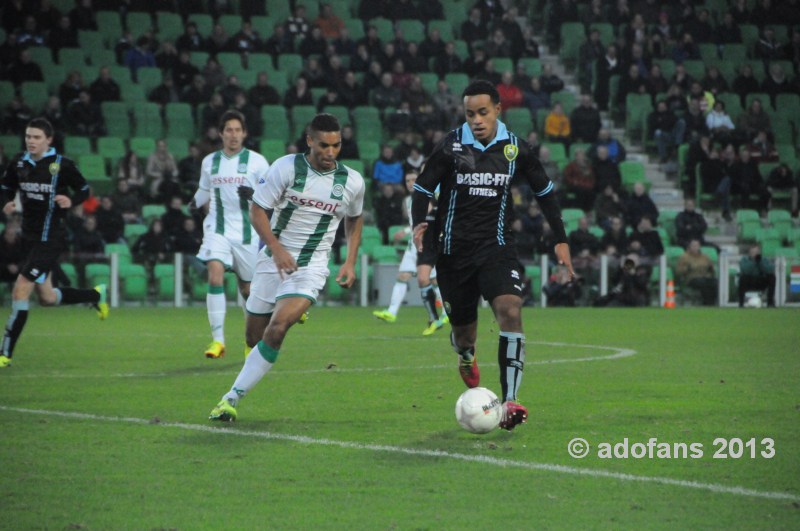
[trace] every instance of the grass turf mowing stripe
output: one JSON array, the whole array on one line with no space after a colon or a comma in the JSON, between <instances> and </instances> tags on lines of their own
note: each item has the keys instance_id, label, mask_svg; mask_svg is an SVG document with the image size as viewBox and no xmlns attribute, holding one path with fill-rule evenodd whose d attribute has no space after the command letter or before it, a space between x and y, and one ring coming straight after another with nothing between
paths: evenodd
<instances>
[{"instance_id":1,"label":"grass turf mowing stripe","mask_svg":"<svg viewBox=\"0 0 800 531\"><path fill-rule=\"evenodd\" d=\"M651 476L641 476L598 469L588 469L568 466L501 459L480 455L472 455L435 450L427 450L385 445L378 445L278 433L236 430L232 428L152 420L130 417L114 417L75 412L41 410L0 406L0 411L82 420L148 425L201 432L294 442L303 444L328 446L346 449L393 453L420 457L443 458L498 466L581 476L666 485L708 491L715 493L783 501L800 502L800 496L783 492L761 491L743 487Z\"/></svg>"}]
</instances>

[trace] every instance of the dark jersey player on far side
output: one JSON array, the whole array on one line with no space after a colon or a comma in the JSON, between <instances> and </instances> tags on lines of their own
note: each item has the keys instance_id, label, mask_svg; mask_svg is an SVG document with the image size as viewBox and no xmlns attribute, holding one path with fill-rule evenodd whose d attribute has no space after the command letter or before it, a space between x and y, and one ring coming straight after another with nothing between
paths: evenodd
<instances>
[{"instance_id":1,"label":"dark jersey player on far side","mask_svg":"<svg viewBox=\"0 0 800 531\"><path fill-rule=\"evenodd\" d=\"M555 255L574 277L569 248L553 186L528 144L509 131L498 118L501 112L498 93L494 85L486 81L477 81L470 84L463 93L466 123L451 132L435 147L414 187L412 210L415 243L421 252L423 235L428 226L424 219L435 188L440 185L436 225L439 235L437 268L440 288L452 327L451 341L460 358L459 371L467 387L478 387L480 379L475 353L478 302L481 296L490 303L499 326L498 357L504 414L500 427L510 430L527 419L527 409L516 402L525 358L521 313L522 303L522 277L511 227L513 219L513 207L510 190L512 182L526 182L533 191L542 210L556 237Z\"/></svg>"}]
</instances>

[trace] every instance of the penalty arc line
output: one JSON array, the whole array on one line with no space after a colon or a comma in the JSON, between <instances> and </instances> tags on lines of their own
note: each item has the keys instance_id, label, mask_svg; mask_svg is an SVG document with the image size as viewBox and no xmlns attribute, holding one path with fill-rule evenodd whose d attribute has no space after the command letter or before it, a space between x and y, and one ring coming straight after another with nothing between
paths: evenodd
<instances>
[{"instance_id":1,"label":"penalty arc line","mask_svg":"<svg viewBox=\"0 0 800 531\"><path fill-rule=\"evenodd\" d=\"M517 461L482 455L473 455L436 450L419 449L396 446L361 443L270 432L244 431L226 427L214 427L202 425L173 422L160 422L156 423L146 419L130 417L116 417L74 412L42 410L0 406L1 411L83 420L148 425L199 432L293 442L303 444L335 447L351 450L364 450L374 452L402 454L419 457L441 458L513 468L633 482L650 483L709 491L715 493L783 501L800 502L800 496L786 492L763 491L742 487L653 476L642 476L599 469L592 469L561 465Z\"/></svg>"},{"instance_id":2,"label":"penalty arc line","mask_svg":"<svg viewBox=\"0 0 800 531\"><path fill-rule=\"evenodd\" d=\"M558 342L531 341L526 343L560 347L567 347L613 351L615 354L574 358L560 358L545 360L529 360L525 362L526 366L614 360L631 357L637 354L637 350L606 346L577 344ZM394 371L413 370L452 369L453 365L428 365L426 366L411 366L403 367L399 366L379 367L337 367L330 369L291 369L276 371L274 375L289 374L343 373L387 372ZM117 373L90 375L86 374L64 374L60 373L42 374L13 374L8 376L12 378L53 378L70 379L93 378L159 378L172 376L166 372L156 372L154 373ZM203 372L183 373L179 376L217 376L218 372Z\"/></svg>"}]
</instances>

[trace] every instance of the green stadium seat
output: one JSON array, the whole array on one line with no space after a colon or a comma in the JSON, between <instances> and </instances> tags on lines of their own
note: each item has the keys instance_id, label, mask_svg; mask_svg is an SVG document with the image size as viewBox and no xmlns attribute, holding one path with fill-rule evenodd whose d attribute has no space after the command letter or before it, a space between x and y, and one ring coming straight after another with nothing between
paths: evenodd
<instances>
[{"instance_id":1,"label":"green stadium seat","mask_svg":"<svg viewBox=\"0 0 800 531\"><path fill-rule=\"evenodd\" d=\"M236 275L232 272L226 272L224 276L224 285L226 297L230 300L236 300L238 291L238 284Z\"/></svg>"},{"instance_id":2,"label":"green stadium seat","mask_svg":"<svg viewBox=\"0 0 800 531\"><path fill-rule=\"evenodd\" d=\"M156 264L153 269L153 275L156 285L157 298L160 300L171 300L174 298L175 290L175 268L173 264Z\"/></svg>"},{"instance_id":3,"label":"green stadium seat","mask_svg":"<svg viewBox=\"0 0 800 531\"><path fill-rule=\"evenodd\" d=\"M260 141L259 152L271 163L286 154L286 145L283 140L277 139L271 139L265 138Z\"/></svg>"},{"instance_id":4,"label":"green stadium seat","mask_svg":"<svg viewBox=\"0 0 800 531\"><path fill-rule=\"evenodd\" d=\"M78 40L81 48L87 52L100 49L104 49L107 47L105 38L104 38L103 34L98 31L82 30L78 30Z\"/></svg>"},{"instance_id":5,"label":"green stadium seat","mask_svg":"<svg viewBox=\"0 0 800 531\"><path fill-rule=\"evenodd\" d=\"M789 233L793 226L791 215L788 210L776 209L770 209L767 214L767 218L770 225L777 233L777 234L782 241L788 239Z\"/></svg>"},{"instance_id":6,"label":"green stadium seat","mask_svg":"<svg viewBox=\"0 0 800 531\"><path fill-rule=\"evenodd\" d=\"M202 70L202 68L206 65L210 55L208 52L200 51L191 51L190 54L190 60L191 64Z\"/></svg>"},{"instance_id":7,"label":"green stadium seat","mask_svg":"<svg viewBox=\"0 0 800 531\"><path fill-rule=\"evenodd\" d=\"M151 154L155 152L156 146L156 139L152 137L134 137L130 139L130 150L137 154L140 157L146 159Z\"/></svg>"},{"instance_id":8,"label":"green stadium seat","mask_svg":"<svg viewBox=\"0 0 800 531\"><path fill-rule=\"evenodd\" d=\"M203 36L206 37L210 36L213 28L213 19L210 15L202 13L193 13L188 15L187 22L193 22L197 25L198 33Z\"/></svg>"},{"instance_id":9,"label":"green stadium seat","mask_svg":"<svg viewBox=\"0 0 800 531\"><path fill-rule=\"evenodd\" d=\"M626 120L626 132L630 139L644 142L645 129L644 124L648 115L652 112L653 108L651 96L648 94L629 93L626 97L626 106L625 110Z\"/></svg>"},{"instance_id":10,"label":"green stadium seat","mask_svg":"<svg viewBox=\"0 0 800 531\"><path fill-rule=\"evenodd\" d=\"M370 106L357 106L352 111L352 115L355 126L357 140L374 140L381 141L383 134L383 128L379 112L377 108Z\"/></svg>"},{"instance_id":11,"label":"green stadium seat","mask_svg":"<svg viewBox=\"0 0 800 531\"><path fill-rule=\"evenodd\" d=\"M113 165L126 155L126 148L123 139L119 137L100 137L97 141L97 150L98 154L105 158L107 162Z\"/></svg>"},{"instance_id":12,"label":"green stadium seat","mask_svg":"<svg viewBox=\"0 0 800 531\"><path fill-rule=\"evenodd\" d=\"M286 73L286 76L290 83L293 83L297 76L303 68L303 58L298 54L294 54L284 53L279 56L278 61L278 69Z\"/></svg>"},{"instance_id":13,"label":"green stadium seat","mask_svg":"<svg viewBox=\"0 0 800 531\"><path fill-rule=\"evenodd\" d=\"M20 88L20 93L24 95L25 102L37 113L43 110L49 98L48 88L45 82L31 81L26 81L21 83Z\"/></svg>"},{"instance_id":14,"label":"green stadium seat","mask_svg":"<svg viewBox=\"0 0 800 531\"><path fill-rule=\"evenodd\" d=\"M125 27L132 32L135 36L144 34L155 29L154 26L153 20L150 14L151 13L134 11L129 11L125 18Z\"/></svg>"},{"instance_id":15,"label":"green stadium seat","mask_svg":"<svg viewBox=\"0 0 800 531\"><path fill-rule=\"evenodd\" d=\"M541 60L537 58L526 57L518 59L518 65L524 65L524 70L527 75L532 77L541 75L542 69Z\"/></svg>"},{"instance_id":16,"label":"green stadium seat","mask_svg":"<svg viewBox=\"0 0 800 531\"><path fill-rule=\"evenodd\" d=\"M24 149L24 144L23 140L21 136L11 135L2 135L0 138L0 146L2 146L4 150L5 155L9 158L20 152Z\"/></svg>"},{"instance_id":17,"label":"green stadium seat","mask_svg":"<svg viewBox=\"0 0 800 531\"><path fill-rule=\"evenodd\" d=\"M282 22L271 16L265 15L255 15L249 18L253 29L262 35L273 35L275 24Z\"/></svg>"},{"instance_id":18,"label":"green stadium seat","mask_svg":"<svg viewBox=\"0 0 800 531\"><path fill-rule=\"evenodd\" d=\"M137 264L127 264L123 267L120 267L120 286L122 299L126 301L143 301L147 298L148 292L148 282L147 273L143 265Z\"/></svg>"},{"instance_id":19,"label":"green stadium seat","mask_svg":"<svg viewBox=\"0 0 800 531\"><path fill-rule=\"evenodd\" d=\"M150 102L145 102L137 105L133 108L133 117L136 124L136 137L142 137L159 138L163 137L163 124L161 114L161 110L158 104Z\"/></svg>"},{"instance_id":20,"label":"green stadium seat","mask_svg":"<svg viewBox=\"0 0 800 531\"><path fill-rule=\"evenodd\" d=\"M400 261L397 248L391 245L381 245L381 246L374 248L372 254L370 255L374 263L387 263L392 264L401 262Z\"/></svg>"},{"instance_id":21,"label":"green stadium seat","mask_svg":"<svg viewBox=\"0 0 800 531\"><path fill-rule=\"evenodd\" d=\"M455 34L453 30L453 24L448 20L430 20L428 23L428 29L429 33L432 29L438 29L441 36L441 39L445 42L449 42L455 40ZM405 36L408 38L408 35Z\"/></svg>"},{"instance_id":22,"label":"green stadium seat","mask_svg":"<svg viewBox=\"0 0 800 531\"><path fill-rule=\"evenodd\" d=\"M469 83L469 78L466 73L449 73L445 75L445 80L452 93L460 97L460 96Z\"/></svg>"},{"instance_id":23,"label":"green stadium seat","mask_svg":"<svg viewBox=\"0 0 800 531\"><path fill-rule=\"evenodd\" d=\"M162 83L163 77L161 69L154 67L142 67L137 70L137 82L144 90L145 94L149 94L153 89L157 87Z\"/></svg>"},{"instance_id":24,"label":"green stadium seat","mask_svg":"<svg viewBox=\"0 0 800 531\"><path fill-rule=\"evenodd\" d=\"M15 96L16 91L14 86L11 81L0 80L0 108L5 108L12 101Z\"/></svg>"},{"instance_id":25,"label":"green stadium seat","mask_svg":"<svg viewBox=\"0 0 800 531\"><path fill-rule=\"evenodd\" d=\"M69 71L77 70L80 71L87 65L86 56L86 52L80 48L62 48L59 52L58 56L59 60L58 63L63 66Z\"/></svg>"},{"instance_id":26,"label":"green stadium seat","mask_svg":"<svg viewBox=\"0 0 800 531\"><path fill-rule=\"evenodd\" d=\"M173 42L181 35L184 33L185 29L182 18L178 14L164 11L158 11L156 14L156 21L158 29L158 35L161 40L169 40Z\"/></svg>"},{"instance_id":27,"label":"green stadium seat","mask_svg":"<svg viewBox=\"0 0 800 531\"><path fill-rule=\"evenodd\" d=\"M335 106L328 106L324 108L324 112L332 114L337 118L342 126L348 125L352 125L349 110L347 107L339 105Z\"/></svg>"},{"instance_id":28,"label":"green stadium seat","mask_svg":"<svg viewBox=\"0 0 800 531\"><path fill-rule=\"evenodd\" d=\"M72 135L70 135L65 137L64 146L65 155L75 160L76 160L83 155L88 155L92 153L91 141L87 137L83 137Z\"/></svg>"},{"instance_id":29,"label":"green stadium seat","mask_svg":"<svg viewBox=\"0 0 800 531\"><path fill-rule=\"evenodd\" d=\"M564 144L553 142L544 142L540 145L548 147L550 151L550 158L553 162L558 163L564 163L568 162L568 158L566 153L566 149Z\"/></svg>"},{"instance_id":30,"label":"green stadium seat","mask_svg":"<svg viewBox=\"0 0 800 531\"><path fill-rule=\"evenodd\" d=\"M311 105L298 105L291 108L290 113L290 117L294 133L293 133L292 138L297 138L301 136L306 127L311 121L317 113L315 107Z\"/></svg>"},{"instance_id":31,"label":"green stadium seat","mask_svg":"<svg viewBox=\"0 0 800 531\"><path fill-rule=\"evenodd\" d=\"M138 237L144 234L148 231L147 225L139 223L131 223L125 225L124 230L124 237L127 241L129 245L133 245L136 241Z\"/></svg>"},{"instance_id":32,"label":"green stadium seat","mask_svg":"<svg viewBox=\"0 0 800 531\"><path fill-rule=\"evenodd\" d=\"M28 49L32 62L37 63L45 74L48 68L55 64L52 51L47 47L29 47Z\"/></svg>"},{"instance_id":33,"label":"green stadium seat","mask_svg":"<svg viewBox=\"0 0 800 531\"><path fill-rule=\"evenodd\" d=\"M567 90L560 90L562 91L555 92L551 94L551 103L559 102L562 104L565 114L569 115L576 106L576 98L575 93Z\"/></svg>"},{"instance_id":34,"label":"green stadium seat","mask_svg":"<svg viewBox=\"0 0 800 531\"><path fill-rule=\"evenodd\" d=\"M286 144L290 142L294 139L290 122L287 118L285 108L280 105L264 105L261 109L261 117L264 124L267 124L262 134L262 138L279 140Z\"/></svg>"},{"instance_id":35,"label":"green stadium seat","mask_svg":"<svg viewBox=\"0 0 800 531\"><path fill-rule=\"evenodd\" d=\"M371 19L367 22L367 26L374 26L377 30L377 36L384 42L388 42L394 39L394 30L392 21L386 18L380 17Z\"/></svg>"},{"instance_id":36,"label":"green stadium seat","mask_svg":"<svg viewBox=\"0 0 800 531\"><path fill-rule=\"evenodd\" d=\"M402 31L404 37L407 42L415 42L419 43L423 41L426 36L424 24L421 21L413 19L402 19L397 21L396 27Z\"/></svg>"},{"instance_id":37,"label":"green stadium seat","mask_svg":"<svg viewBox=\"0 0 800 531\"><path fill-rule=\"evenodd\" d=\"M110 177L106 168L105 158L101 155L87 154L89 155L81 155L78 159L78 165L80 169L90 186L93 194L97 196L108 194L113 191L113 182Z\"/></svg>"},{"instance_id":38,"label":"green stadium seat","mask_svg":"<svg viewBox=\"0 0 800 531\"><path fill-rule=\"evenodd\" d=\"M110 136L122 138L129 138L131 133L130 125L131 121L127 103L122 102L107 101L101 103L101 110Z\"/></svg>"},{"instance_id":39,"label":"green stadium seat","mask_svg":"<svg viewBox=\"0 0 800 531\"><path fill-rule=\"evenodd\" d=\"M195 124L191 106L187 103L172 102L165 105L165 113L168 132L170 136L175 137L194 138L196 134L195 129Z\"/></svg>"},{"instance_id":40,"label":"green stadium seat","mask_svg":"<svg viewBox=\"0 0 800 531\"><path fill-rule=\"evenodd\" d=\"M505 111L504 121L508 128L517 135L522 138L526 138L529 133L535 129L530 109L523 107L511 108Z\"/></svg>"},{"instance_id":41,"label":"green stadium seat","mask_svg":"<svg viewBox=\"0 0 800 531\"><path fill-rule=\"evenodd\" d=\"M356 159L343 159L339 161L346 166L358 172L363 176L365 175L365 166L362 160Z\"/></svg>"},{"instance_id":42,"label":"green stadium seat","mask_svg":"<svg viewBox=\"0 0 800 531\"><path fill-rule=\"evenodd\" d=\"M159 204L147 204L142 206L142 217L146 224L150 224L153 219L160 218L166 211L165 205Z\"/></svg>"},{"instance_id":43,"label":"green stadium seat","mask_svg":"<svg viewBox=\"0 0 800 531\"><path fill-rule=\"evenodd\" d=\"M165 139L169 151L175 158L177 162L189 155L189 138L185 137L178 137L170 136Z\"/></svg>"},{"instance_id":44,"label":"green stadium seat","mask_svg":"<svg viewBox=\"0 0 800 531\"><path fill-rule=\"evenodd\" d=\"M108 45L115 43L123 35L122 25L119 13L115 11L108 11L102 10L96 12L96 19L99 31Z\"/></svg>"},{"instance_id":45,"label":"green stadium seat","mask_svg":"<svg viewBox=\"0 0 800 531\"><path fill-rule=\"evenodd\" d=\"M580 47L585 40L586 32L583 24L579 22L564 22L560 27L560 46L559 55L561 59L569 68L573 68L577 64L579 51Z\"/></svg>"},{"instance_id":46,"label":"green stadium seat","mask_svg":"<svg viewBox=\"0 0 800 531\"><path fill-rule=\"evenodd\" d=\"M73 263L65 262L61 262L59 265L64 273L67 277L69 281L71 287L79 287L79 281L77 272L76 268Z\"/></svg>"},{"instance_id":47,"label":"green stadium seat","mask_svg":"<svg viewBox=\"0 0 800 531\"><path fill-rule=\"evenodd\" d=\"M110 265L103 263L90 263L86 265L84 272L85 279L88 286L95 286L101 284L110 284Z\"/></svg>"},{"instance_id":48,"label":"green stadium seat","mask_svg":"<svg viewBox=\"0 0 800 531\"><path fill-rule=\"evenodd\" d=\"M349 32L350 37L355 41L357 41L364 37L365 34L363 22L359 19L355 18L349 18L345 19L343 18L345 25Z\"/></svg>"},{"instance_id":49,"label":"green stadium seat","mask_svg":"<svg viewBox=\"0 0 800 531\"><path fill-rule=\"evenodd\" d=\"M88 54L89 60L94 69L93 77L89 78L93 81L99 76L99 67L106 66L110 67L116 65L116 53L112 50L98 48L94 48L89 50Z\"/></svg>"},{"instance_id":50,"label":"green stadium seat","mask_svg":"<svg viewBox=\"0 0 800 531\"><path fill-rule=\"evenodd\" d=\"M60 87L66 78L68 72L66 68L60 65L51 65L44 72L44 81L47 87L48 94L58 95ZM85 66L82 75L85 81L90 72L87 71L92 67ZM27 102L27 94L22 94L26 99Z\"/></svg>"},{"instance_id":51,"label":"green stadium seat","mask_svg":"<svg viewBox=\"0 0 800 531\"><path fill-rule=\"evenodd\" d=\"M147 103L147 100L145 92L142 86L132 82L129 79L124 82L120 83L121 95L122 101L126 103L132 111L134 110L142 104ZM130 71L126 68L125 69L130 77Z\"/></svg>"},{"instance_id":52,"label":"green stadium seat","mask_svg":"<svg viewBox=\"0 0 800 531\"><path fill-rule=\"evenodd\" d=\"M229 36L234 35L240 31L242 24L243 20L240 15L232 14L224 14L219 17L218 22L224 28ZM268 35L272 33L271 30L268 34Z\"/></svg>"},{"instance_id":53,"label":"green stadium seat","mask_svg":"<svg viewBox=\"0 0 800 531\"><path fill-rule=\"evenodd\" d=\"M622 183L623 187L630 191L635 183L640 182L650 185L645 173L645 167L641 162L635 161L630 161L626 160L619 163L619 168L622 179Z\"/></svg>"},{"instance_id":54,"label":"green stadium seat","mask_svg":"<svg viewBox=\"0 0 800 531\"><path fill-rule=\"evenodd\" d=\"M371 168L373 164L380 156L380 143L374 140L357 140L358 151L362 161L364 161L366 167Z\"/></svg>"},{"instance_id":55,"label":"green stadium seat","mask_svg":"<svg viewBox=\"0 0 800 531\"><path fill-rule=\"evenodd\" d=\"M515 72L515 68L513 59L509 57L493 57L492 60L494 67L495 72L502 74L507 71L514 73Z\"/></svg>"}]
</instances>

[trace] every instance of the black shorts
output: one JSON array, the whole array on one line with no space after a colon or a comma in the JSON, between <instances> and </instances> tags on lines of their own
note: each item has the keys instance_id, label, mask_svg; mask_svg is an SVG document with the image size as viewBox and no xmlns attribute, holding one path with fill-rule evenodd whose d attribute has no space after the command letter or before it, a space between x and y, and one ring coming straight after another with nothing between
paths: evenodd
<instances>
[{"instance_id":1,"label":"black shorts","mask_svg":"<svg viewBox=\"0 0 800 531\"><path fill-rule=\"evenodd\" d=\"M423 251L417 254L417 265L427 265L432 267L435 266L438 258L438 235L436 231L428 229L423 234L422 245L423 243Z\"/></svg>"},{"instance_id":2,"label":"black shorts","mask_svg":"<svg viewBox=\"0 0 800 531\"><path fill-rule=\"evenodd\" d=\"M491 253L481 253L477 256L461 255L441 255L436 264L438 282L446 311L452 324L458 326L467 325L477 320L477 308L481 296L490 303L496 297L502 295L514 295L522 297L522 270L514 247L498 247Z\"/></svg>"},{"instance_id":3,"label":"black shorts","mask_svg":"<svg viewBox=\"0 0 800 531\"><path fill-rule=\"evenodd\" d=\"M20 270L20 274L32 282L41 276L49 274L53 269L57 267L61 254L65 251L66 247L65 241L60 238L56 240L46 241L42 241L23 239L23 244L25 247L26 258L24 259Z\"/></svg>"}]
</instances>

